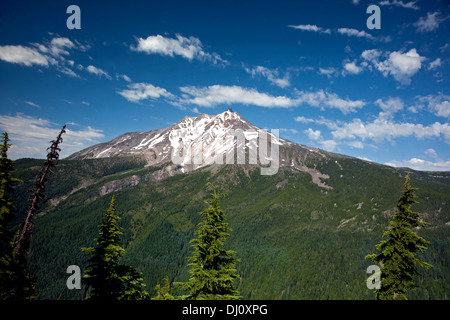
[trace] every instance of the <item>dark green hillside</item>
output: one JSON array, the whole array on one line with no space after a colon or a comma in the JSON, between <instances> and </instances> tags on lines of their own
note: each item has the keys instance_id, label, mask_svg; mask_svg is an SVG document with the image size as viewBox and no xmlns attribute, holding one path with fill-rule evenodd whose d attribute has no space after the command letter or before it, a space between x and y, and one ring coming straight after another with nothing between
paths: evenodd
<instances>
[{"instance_id":1,"label":"dark green hillside","mask_svg":"<svg viewBox=\"0 0 450 320\"><path fill-rule=\"evenodd\" d=\"M244 299L374 299L373 293L366 288L366 268L372 263L363 258L373 252L395 208L407 171L383 166L352 158L327 154L306 165L330 177L321 179L330 188L320 187L313 182L310 174L285 166L274 176L261 176L259 168L235 165L203 169L158 180L154 174L160 167L143 167L140 159L118 158L60 161L47 189L50 200L36 220L36 230L33 236L29 265L37 280L36 289L38 299L80 299L84 290L72 291L66 288L66 267L74 263L84 269L88 256L80 248L92 246L100 218L108 207L114 190L117 213L121 216L120 224L124 229L126 249L123 261L142 272L149 292L156 295L152 289L167 276L172 281L188 281L187 257L193 253L189 242L193 237L208 192L205 187L207 181L215 184L219 192L225 192L229 195L220 202L232 230L227 244L241 261L237 265L241 280L237 287ZM411 172L411 183L418 188L419 203L414 209L425 214L425 220L430 223L429 228L419 232L432 243L422 258L434 266L417 279L420 288L410 294L410 298L431 299L448 299L450 260L449 252L450 228L450 188L448 173L438 174ZM42 161L24 159L15 162L16 175L27 183L17 188L16 205L21 214L25 211L26 193Z\"/></svg>"}]
</instances>

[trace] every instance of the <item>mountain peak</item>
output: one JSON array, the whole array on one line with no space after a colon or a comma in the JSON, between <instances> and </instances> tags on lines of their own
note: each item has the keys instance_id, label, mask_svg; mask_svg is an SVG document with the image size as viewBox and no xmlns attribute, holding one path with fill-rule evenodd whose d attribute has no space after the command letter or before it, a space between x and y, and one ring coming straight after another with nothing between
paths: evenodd
<instances>
[{"instance_id":1,"label":"mountain peak","mask_svg":"<svg viewBox=\"0 0 450 320\"><path fill-rule=\"evenodd\" d=\"M269 141L270 145L276 144L276 149L281 145L290 143L269 133L270 140L258 140L267 138L267 132L249 122L231 109L227 109L221 113L210 115L203 113L191 117L187 116L177 123L167 128L145 132L126 133L108 142L98 144L78 152L68 157L68 159L82 159L137 155L144 157L148 165L155 165L169 162L181 168L182 172L190 171L214 163L224 163L216 160L226 154L234 154L236 148L238 153L250 151L250 148L257 148L252 150L253 156L261 141ZM271 156L263 156L262 162L273 161Z\"/></svg>"}]
</instances>

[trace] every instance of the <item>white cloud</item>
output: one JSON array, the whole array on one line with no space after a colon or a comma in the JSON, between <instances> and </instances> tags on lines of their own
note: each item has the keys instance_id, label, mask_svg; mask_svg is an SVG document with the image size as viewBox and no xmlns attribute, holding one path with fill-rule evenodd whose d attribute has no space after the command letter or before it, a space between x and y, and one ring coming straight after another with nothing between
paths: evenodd
<instances>
[{"instance_id":1,"label":"white cloud","mask_svg":"<svg viewBox=\"0 0 450 320\"><path fill-rule=\"evenodd\" d=\"M433 113L437 116L442 117L446 117L446 118L450 117L450 95L446 95L442 93L437 93L439 94L418 97L419 103L418 105L414 106L416 109L421 109L425 106L427 106L428 110Z\"/></svg>"},{"instance_id":2,"label":"white cloud","mask_svg":"<svg viewBox=\"0 0 450 320\"><path fill-rule=\"evenodd\" d=\"M54 56L58 57L62 55L69 55L69 52L65 48L70 49L74 47L75 46L71 40L67 38L63 37L58 37L52 39L49 46L49 52Z\"/></svg>"},{"instance_id":3,"label":"white cloud","mask_svg":"<svg viewBox=\"0 0 450 320\"><path fill-rule=\"evenodd\" d=\"M439 18L439 12L430 13L430 11L425 18L420 16L419 20L413 25L416 27L416 32L421 33L427 33L437 29L438 28L440 23L446 19Z\"/></svg>"},{"instance_id":4,"label":"white cloud","mask_svg":"<svg viewBox=\"0 0 450 320\"><path fill-rule=\"evenodd\" d=\"M297 101L288 97L282 96L273 96L266 93L261 93L254 89L239 87L241 86L233 86L213 85L211 86L198 88L192 86L180 87L180 90L184 93L182 98L177 102L180 103L194 104L199 106L208 107L212 107L219 104L231 104L238 103L246 105L253 105L262 107L273 108L277 107L286 108L298 105Z\"/></svg>"},{"instance_id":5,"label":"white cloud","mask_svg":"<svg viewBox=\"0 0 450 320\"><path fill-rule=\"evenodd\" d=\"M395 160L385 163L387 165L397 167L407 167L415 170L426 171L450 171L450 161L439 161L433 162L425 160L418 158L411 158L413 159L400 161Z\"/></svg>"},{"instance_id":6,"label":"white cloud","mask_svg":"<svg viewBox=\"0 0 450 320\"><path fill-rule=\"evenodd\" d=\"M420 8L420 7L416 5L417 1L412 1L406 2L406 3L400 0L396 0L388 1L390 0L385 0L380 2L379 1L379 5L384 6L394 6L412 9L415 10L419 10Z\"/></svg>"},{"instance_id":7,"label":"white cloud","mask_svg":"<svg viewBox=\"0 0 450 320\"><path fill-rule=\"evenodd\" d=\"M89 65L86 69L87 71L100 77L103 76L110 80L112 79L110 75L106 72L103 70L92 65Z\"/></svg>"},{"instance_id":8,"label":"white cloud","mask_svg":"<svg viewBox=\"0 0 450 320\"><path fill-rule=\"evenodd\" d=\"M437 160L439 159L439 158L436 151L434 149L430 148L428 149L424 152L424 153L429 156Z\"/></svg>"},{"instance_id":9,"label":"white cloud","mask_svg":"<svg viewBox=\"0 0 450 320\"><path fill-rule=\"evenodd\" d=\"M364 144L360 141L348 141L344 143L354 148L361 149L365 148L364 147Z\"/></svg>"},{"instance_id":10,"label":"white cloud","mask_svg":"<svg viewBox=\"0 0 450 320\"><path fill-rule=\"evenodd\" d=\"M120 90L120 91L116 92L121 95L129 101L132 102L138 102L149 98L153 99L157 99L161 97L171 98L175 97L169 92L163 88L157 87L147 83L134 83L127 86L129 89Z\"/></svg>"},{"instance_id":11,"label":"white cloud","mask_svg":"<svg viewBox=\"0 0 450 320\"><path fill-rule=\"evenodd\" d=\"M320 66L318 73L322 75L326 75L329 79L338 74L337 70L336 69L332 67L326 68L321 68Z\"/></svg>"},{"instance_id":12,"label":"white cloud","mask_svg":"<svg viewBox=\"0 0 450 320\"><path fill-rule=\"evenodd\" d=\"M295 97L281 96L274 96L264 92L260 92L255 89L238 86L213 85L205 87L185 86L179 88L182 93L181 96L176 96L169 92L164 88L156 87L151 84L143 83L134 83L128 85L128 89L117 91L118 93L131 102L137 102L148 98L157 99L164 97L168 99L171 104L182 107L186 104L192 104L204 107L213 107L220 104L236 104L251 105L269 108L283 108L296 107L303 103L316 107L327 108L335 108L344 113L354 112L358 109L363 107L366 103L361 100L353 100L340 98L337 94L320 90L313 92L308 92L295 90Z\"/></svg>"},{"instance_id":13,"label":"white cloud","mask_svg":"<svg viewBox=\"0 0 450 320\"><path fill-rule=\"evenodd\" d=\"M362 52L361 57L365 60L371 61L375 61L376 62L382 54L382 51L375 49L370 49Z\"/></svg>"},{"instance_id":14,"label":"white cloud","mask_svg":"<svg viewBox=\"0 0 450 320\"><path fill-rule=\"evenodd\" d=\"M33 65L48 66L49 64L48 58L37 51L39 50L18 45L19 46L7 45L5 46L0 46L0 59L7 62L12 63L22 64L29 67Z\"/></svg>"},{"instance_id":15,"label":"white cloud","mask_svg":"<svg viewBox=\"0 0 450 320\"><path fill-rule=\"evenodd\" d=\"M378 99L374 102L385 112L391 114L401 110L404 108L404 104L401 98L397 97L390 97L386 100Z\"/></svg>"},{"instance_id":16,"label":"white cloud","mask_svg":"<svg viewBox=\"0 0 450 320\"><path fill-rule=\"evenodd\" d=\"M116 73L116 80L118 80L122 79L126 81L127 82L132 82L132 81L127 75L123 74Z\"/></svg>"},{"instance_id":17,"label":"white cloud","mask_svg":"<svg viewBox=\"0 0 450 320\"><path fill-rule=\"evenodd\" d=\"M321 131L319 130L314 130L310 128L306 129L308 130L303 131L308 135L309 139L317 141L317 140L321 140Z\"/></svg>"},{"instance_id":18,"label":"white cloud","mask_svg":"<svg viewBox=\"0 0 450 320\"><path fill-rule=\"evenodd\" d=\"M386 141L392 141L397 138L404 137L414 137L417 139L443 138L446 143L450 145L450 127L448 123L436 123L428 125L409 123L399 123L383 117L379 117L371 122L364 122L359 119L354 119L350 122L337 121L333 121L325 119L311 119L302 116L294 118L297 122L324 125L330 129L332 139L323 140L319 130L314 131L310 128L304 131L313 140L317 141L325 150L334 151L338 145L347 145L354 148L363 149L369 140L379 143Z\"/></svg>"},{"instance_id":19,"label":"white cloud","mask_svg":"<svg viewBox=\"0 0 450 320\"><path fill-rule=\"evenodd\" d=\"M442 123L436 122L430 125L426 125L411 123L403 123L395 122L389 119L380 117L371 122L364 122L359 119L354 119L348 123L341 124L331 132L334 139L337 140L353 140L360 139L363 141L368 140L372 140L376 142L390 141L393 139L400 137L407 137L414 136L418 139L433 138L438 138L442 136L447 144L450 144L450 125L447 123Z\"/></svg>"},{"instance_id":20,"label":"white cloud","mask_svg":"<svg viewBox=\"0 0 450 320\"><path fill-rule=\"evenodd\" d=\"M331 30L329 29L325 29L316 25L312 25L308 24L306 25L288 25L288 27L299 30L306 31L323 33L330 34L331 32Z\"/></svg>"},{"instance_id":21,"label":"white cloud","mask_svg":"<svg viewBox=\"0 0 450 320\"><path fill-rule=\"evenodd\" d=\"M30 47L18 45L10 45L0 46L0 59L6 62L20 64L30 67L35 66L53 66L60 72L75 77L79 76L71 69L76 63L72 60L67 58L70 54L69 50L74 49L85 51L89 46L79 43L75 44L68 38L58 36L48 41L45 40L43 44L37 43L32 43Z\"/></svg>"},{"instance_id":22,"label":"white cloud","mask_svg":"<svg viewBox=\"0 0 450 320\"><path fill-rule=\"evenodd\" d=\"M25 103L31 106L38 108L40 108L40 106L35 103L31 101L25 101Z\"/></svg>"},{"instance_id":23,"label":"white cloud","mask_svg":"<svg viewBox=\"0 0 450 320\"><path fill-rule=\"evenodd\" d=\"M59 133L62 127L55 124L48 120L20 114L14 116L8 115L0 115L0 129L7 132L11 140L12 146L8 154L11 159L15 159L27 157L46 159L47 149L50 146L49 141L54 140ZM68 127L63 137L63 141L60 145L61 150L60 154L60 158L65 157L86 147L99 142L98 140L104 137L101 130L96 129L89 127L76 131Z\"/></svg>"},{"instance_id":24,"label":"white cloud","mask_svg":"<svg viewBox=\"0 0 450 320\"><path fill-rule=\"evenodd\" d=\"M297 91L298 99L299 102L308 104L312 106L318 107L322 107L336 108L345 114L351 112L356 112L356 110L362 108L366 103L361 100L356 100L344 99L340 98L337 94L328 92L321 90L313 92Z\"/></svg>"},{"instance_id":25,"label":"white cloud","mask_svg":"<svg viewBox=\"0 0 450 320\"><path fill-rule=\"evenodd\" d=\"M295 129L289 128L291 129L284 128L280 128L280 131L283 132L287 132L289 133L296 134L299 132Z\"/></svg>"},{"instance_id":26,"label":"white cloud","mask_svg":"<svg viewBox=\"0 0 450 320\"><path fill-rule=\"evenodd\" d=\"M351 37L364 38L369 40L387 42L391 42L392 40L391 36L381 36L375 37L363 30L359 30L352 28L343 27L335 29L324 28L314 25L306 24L308 25L288 25L288 27L299 30L319 33L323 33L330 34L333 32Z\"/></svg>"},{"instance_id":27,"label":"white cloud","mask_svg":"<svg viewBox=\"0 0 450 320\"><path fill-rule=\"evenodd\" d=\"M301 123L313 123L316 121L313 119L307 118L303 116L297 116L299 117L295 117L294 120Z\"/></svg>"},{"instance_id":28,"label":"white cloud","mask_svg":"<svg viewBox=\"0 0 450 320\"><path fill-rule=\"evenodd\" d=\"M417 73L422 66L422 61L424 61L425 57L419 55L414 47L407 52L396 51L389 53L388 52L384 53L376 49L366 50L361 54L361 57L368 62L371 63L374 68L382 73L385 78L390 75L402 85L406 86L410 84L412 76ZM388 57L384 60L380 60L380 57L388 55Z\"/></svg>"},{"instance_id":29,"label":"white cloud","mask_svg":"<svg viewBox=\"0 0 450 320\"><path fill-rule=\"evenodd\" d=\"M257 66L250 69L250 68L245 67L245 71L249 73L254 77L257 75L260 75L266 78L270 82L274 85L284 88L290 86L289 75L287 72L283 78L279 77L279 73L278 70L274 70L261 66Z\"/></svg>"},{"instance_id":30,"label":"white cloud","mask_svg":"<svg viewBox=\"0 0 450 320\"><path fill-rule=\"evenodd\" d=\"M152 36L148 36L146 39L138 38L138 44L136 47L132 46L130 48L135 51L144 52L148 54L157 54L171 56L177 55L189 60L197 59L201 61L208 61L214 64L227 64L228 62L215 53L208 53L203 50L203 46L200 40L196 37L192 37L187 38L177 34L176 39L168 38L160 35Z\"/></svg>"},{"instance_id":31,"label":"white cloud","mask_svg":"<svg viewBox=\"0 0 450 320\"><path fill-rule=\"evenodd\" d=\"M350 28L340 28L336 31L341 34L343 35L352 36L360 38L375 39L373 36L364 31L360 31L356 29Z\"/></svg>"},{"instance_id":32,"label":"white cloud","mask_svg":"<svg viewBox=\"0 0 450 320\"><path fill-rule=\"evenodd\" d=\"M331 152L335 150L337 145L337 142L333 140L323 140L319 142L324 150L329 151Z\"/></svg>"},{"instance_id":33,"label":"white cloud","mask_svg":"<svg viewBox=\"0 0 450 320\"><path fill-rule=\"evenodd\" d=\"M427 69L430 70L434 70L439 67L441 66L441 59L439 58L435 59L434 61L430 62Z\"/></svg>"},{"instance_id":34,"label":"white cloud","mask_svg":"<svg viewBox=\"0 0 450 320\"><path fill-rule=\"evenodd\" d=\"M362 67L356 65L355 61L349 62L350 61L346 61L345 63L344 61L344 75L347 73L354 74L358 74L362 72Z\"/></svg>"}]
</instances>

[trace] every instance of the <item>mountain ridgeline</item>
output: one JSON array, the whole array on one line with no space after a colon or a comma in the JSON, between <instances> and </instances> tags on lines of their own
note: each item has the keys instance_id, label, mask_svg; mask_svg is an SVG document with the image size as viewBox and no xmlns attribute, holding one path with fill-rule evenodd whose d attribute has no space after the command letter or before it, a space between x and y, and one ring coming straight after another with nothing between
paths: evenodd
<instances>
[{"instance_id":1,"label":"mountain ridgeline","mask_svg":"<svg viewBox=\"0 0 450 320\"><path fill-rule=\"evenodd\" d=\"M416 277L417 289L408 293L410 299L448 299L450 260L448 248L450 239L450 172L422 172L404 168L395 168L301 145L280 138L273 132L267 133L269 145L266 154L257 152L258 163L249 162L257 138L265 135L265 131L253 125L231 110L214 116L203 114L196 117L187 117L169 128L145 132L127 133L113 140L90 147L60 161L46 189L49 200L35 219L36 227L32 240L28 266L36 281L36 298L41 299L82 299L83 290L69 290L66 285L68 265L78 265L84 271L89 257L80 248L93 246L99 222L114 195L116 208L124 234L123 241L126 250L121 260L141 272L148 292L154 295L153 288L167 276L171 282L186 282L189 278L188 258L193 250L189 243L201 218L199 213L205 209L204 200L210 197L205 187L208 182L214 184L219 192L228 194L221 201L221 207L232 231L225 248L234 251L239 262L235 266L240 277L236 287L243 299L374 299L374 293L366 287L367 267L373 263L364 258L373 252L395 211L406 175L410 174L411 182L417 189L418 202L413 209L424 214L423 219L430 224L417 232L430 242L429 248L419 257L433 266ZM42 159L20 159L15 162L15 175L23 181L14 194L18 214L15 218L15 227L22 221L26 208L27 192L40 168ZM229 130L242 131L245 139L236 139L224 144ZM231 154L232 163L217 163L215 156L220 153ZM202 150L202 162L191 161L195 152L176 153L180 150ZM278 161L276 173L264 175L260 169ZM244 151L246 162L238 163L239 148ZM178 157L176 162L172 161L175 153Z\"/></svg>"}]
</instances>

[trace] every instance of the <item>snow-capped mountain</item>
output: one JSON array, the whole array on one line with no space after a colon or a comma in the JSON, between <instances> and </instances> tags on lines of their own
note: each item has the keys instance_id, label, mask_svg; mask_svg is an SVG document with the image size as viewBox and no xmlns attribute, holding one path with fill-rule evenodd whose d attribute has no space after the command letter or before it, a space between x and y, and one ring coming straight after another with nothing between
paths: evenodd
<instances>
[{"instance_id":1,"label":"snow-capped mountain","mask_svg":"<svg viewBox=\"0 0 450 320\"><path fill-rule=\"evenodd\" d=\"M280 147L299 147L304 151L316 152L316 150L296 144L278 137L278 129L266 131L250 123L237 113L229 109L217 115L200 114L196 117L185 117L179 122L167 128L143 132L126 133L110 141L92 146L71 155L66 159L85 159L135 155L143 156L148 166L167 162L171 162L183 172L190 171L211 164L259 164L263 166L276 168L280 165L294 165L294 163L286 153L280 154Z\"/></svg>"}]
</instances>

